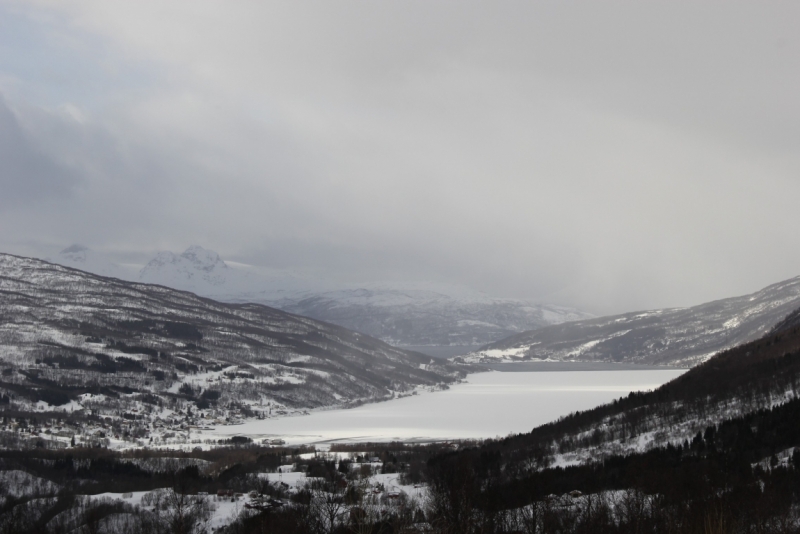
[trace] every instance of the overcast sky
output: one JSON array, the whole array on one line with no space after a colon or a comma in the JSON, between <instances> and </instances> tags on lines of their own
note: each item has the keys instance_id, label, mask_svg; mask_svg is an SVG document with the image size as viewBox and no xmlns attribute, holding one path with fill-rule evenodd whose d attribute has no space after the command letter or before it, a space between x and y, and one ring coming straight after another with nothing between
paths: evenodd
<instances>
[{"instance_id":1,"label":"overcast sky","mask_svg":"<svg viewBox=\"0 0 800 534\"><path fill-rule=\"evenodd\" d=\"M317 272L345 281L426 280L458 283L497 295L573 305L598 313L691 304L746 293L799 274L800 118L800 2L660 2L276 1L262 2L69 1L0 2L0 251L45 257L77 241L122 261L143 262L158 250L178 251L197 243L239 262Z\"/></svg>"}]
</instances>

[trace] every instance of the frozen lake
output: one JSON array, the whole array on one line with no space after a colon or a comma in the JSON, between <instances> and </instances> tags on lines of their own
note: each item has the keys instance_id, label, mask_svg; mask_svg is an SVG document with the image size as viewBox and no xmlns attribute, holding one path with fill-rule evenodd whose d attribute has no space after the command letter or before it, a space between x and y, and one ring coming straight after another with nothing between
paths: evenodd
<instances>
[{"instance_id":1,"label":"frozen lake","mask_svg":"<svg viewBox=\"0 0 800 534\"><path fill-rule=\"evenodd\" d=\"M268 437L281 437L287 444L380 441L422 441L465 438L485 438L529 431L535 427L577 410L588 409L636 391L653 389L686 372L682 369L550 372L491 372L469 375L466 383L458 384L445 391L429 393L367 405L352 409L314 412L310 415L248 422L242 425L217 427L213 433L219 436L246 435L258 440Z\"/></svg>"}]
</instances>

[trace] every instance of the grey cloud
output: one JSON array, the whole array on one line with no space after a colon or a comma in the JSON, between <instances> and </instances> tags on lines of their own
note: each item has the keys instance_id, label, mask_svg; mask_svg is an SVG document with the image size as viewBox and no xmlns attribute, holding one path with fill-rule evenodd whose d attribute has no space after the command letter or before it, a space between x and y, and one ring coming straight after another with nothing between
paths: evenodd
<instances>
[{"instance_id":1,"label":"grey cloud","mask_svg":"<svg viewBox=\"0 0 800 534\"><path fill-rule=\"evenodd\" d=\"M602 312L687 304L753 291L799 272L800 248L794 246L794 199L800 196L796 147L800 133L800 44L794 26L800 12L796 3L706 2L679 3L599 2L490 4L485 2L286 2L218 4L88 2L45 8L62 10L60 32L79 42L87 35L107 43L102 56L120 73L133 63L155 65L135 91L109 83L86 85L84 101L103 101L81 125L49 112L27 116L29 144L52 156L41 161L66 161L82 179L57 189L50 171L35 172L26 189L9 189L19 200L59 190L64 199L41 210L33 204L0 221L0 242L8 242L12 221L21 240L64 246L76 241L138 260L157 250L181 250L196 242L233 259L352 280L431 279L459 282L500 295L545 299ZM23 102L27 93L18 90L9 102Z\"/></svg>"},{"instance_id":2,"label":"grey cloud","mask_svg":"<svg viewBox=\"0 0 800 534\"><path fill-rule=\"evenodd\" d=\"M69 196L80 180L76 173L56 161L31 139L26 134L0 94L0 209L6 209L43 200Z\"/></svg>"}]
</instances>

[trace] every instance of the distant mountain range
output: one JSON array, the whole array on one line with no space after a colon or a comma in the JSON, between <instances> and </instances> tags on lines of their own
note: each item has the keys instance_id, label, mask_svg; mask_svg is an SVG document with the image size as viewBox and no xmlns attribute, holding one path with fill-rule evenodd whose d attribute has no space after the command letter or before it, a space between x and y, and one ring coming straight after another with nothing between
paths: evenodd
<instances>
[{"instance_id":1,"label":"distant mountain range","mask_svg":"<svg viewBox=\"0 0 800 534\"><path fill-rule=\"evenodd\" d=\"M74 244L49 261L103 275L180 289L225 302L240 303L260 303L345 327L399 346L427 346L479 345L495 341L516 333L549 325L593 317L574 309L519 300L497 298L461 287L438 284L392 284L380 283L340 286L283 272L231 266L216 253L198 246L192 246L182 253L161 252L138 272L116 265L101 254Z\"/></svg>"},{"instance_id":2,"label":"distant mountain range","mask_svg":"<svg viewBox=\"0 0 800 534\"><path fill-rule=\"evenodd\" d=\"M720 300L688 308L652 310L598 318L545 327L521 333L483 347L479 350L458 360L475 363L481 362L536 361L541 360L619 362L691 367L706 360L718 352L762 336L800 306L800 276L767 287L753 294Z\"/></svg>"},{"instance_id":3,"label":"distant mountain range","mask_svg":"<svg viewBox=\"0 0 800 534\"><path fill-rule=\"evenodd\" d=\"M457 295L436 289L382 286L378 285L317 293L271 301L273 305L287 311L331 322L381 339L389 343L400 346L478 345L489 339L500 339L520 331L582 318L588 315L571 309L548 305L539 305L516 300L493 298L481 294Z\"/></svg>"},{"instance_id":4,"label":"distant mountain range","mask_svg":"<svg viewBox=\"0 0 800 534\"><path fill-rule=\"evenodd\" d=\"M38 402L84 409L120 411L137 404L173 402L175 411L184 405L209 401L230 413L251 413L257 405L285 411L348 405L409 393L418 386L437 387L465 376L463 371L444 361L435 362L422 354L400 350L373 338L336 326L256 304L225 304L174 289L104 277L34 259L0 254L0 392L13 398L18 409L29 409ZM214 392L211 396L200 397L206 391Z\"/></svg>"}]
</instances>

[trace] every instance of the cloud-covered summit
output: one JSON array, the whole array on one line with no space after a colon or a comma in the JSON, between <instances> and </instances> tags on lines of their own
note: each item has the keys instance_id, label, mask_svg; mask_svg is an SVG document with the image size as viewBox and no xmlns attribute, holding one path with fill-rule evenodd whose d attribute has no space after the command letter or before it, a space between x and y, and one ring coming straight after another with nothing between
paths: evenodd
<instances>
[{"instance_id":1,"label":"cloud-covered summit","mask_svg":"<svg viewBox=\"0 0 800 534\"><path fill-rule=\"evenodd\" d=\"M74 244L63 249L56 256L47 259L51 262L100 275L115 278L131 280L135 275L134 271L117 264L110 260L106 255L96 252L81 244Z\"/></svg>"},{"instance_id":2,"label":"cloud-covered summit","mask_svg":"<svg viewBox=\"0 0 800 534\"><path fill-rule=\"evenodd\" d=\"M189 290L193 290L203 293L208 286L215 287L221 286L227 282L230 276L230 271L228 267L218 254L195 245L188 248L179 255L167 251L158 253L140 272L139 280L148 283L154 283Z\"/></svg>"}]
</instances>

